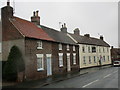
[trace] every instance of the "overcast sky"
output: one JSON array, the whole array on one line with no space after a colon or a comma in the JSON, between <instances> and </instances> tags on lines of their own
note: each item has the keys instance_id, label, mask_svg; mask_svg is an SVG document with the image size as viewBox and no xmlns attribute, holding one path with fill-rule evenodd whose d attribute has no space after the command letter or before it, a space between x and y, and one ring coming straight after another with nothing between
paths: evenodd
<instances>
[{"instance_id":1,"label":"overcast sky","mask_svg":"<svg viewBox=\"0 0 120 90\"><path fill-rule=\"evenodd\" d=\"M39 10L40 22L41 25L44 25L55 29L60 30L59 22L66 23L68 29L68 33L69 32L73 33L73 31L75 28L79 28L80 30L80 34L83 35L87 33L90 34L91 37L94 37L99 38L99 35L103 35L104 36L104 40L112 46L117 47L118 47L118 0L65 0L63 1L59 0L55 1L53 0L49 0L52 2L48 2L48 0L44 0L44 2L42 2L42 0L33 0L14 0L15 4L13 6L13 0L11 0L11 7L12 5L15 9L15 16L25 19L30 21L30 17L33 15L33 11ZM2 7L6 5L6 1L8 0L2 0L2 2L0 2L0 6Z\"/></svg>"}]
</instances>

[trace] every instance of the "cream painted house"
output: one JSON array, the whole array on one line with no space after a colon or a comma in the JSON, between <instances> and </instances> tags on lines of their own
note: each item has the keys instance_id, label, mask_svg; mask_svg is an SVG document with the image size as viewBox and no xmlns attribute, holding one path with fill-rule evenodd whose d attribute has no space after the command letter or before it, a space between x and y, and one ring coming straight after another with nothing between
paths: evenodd
<instances>
[{"instance_id":1,"label":"cream painted house","mask_svg":"<svg viewBox=\"0 0 120 90\"><path fill-rule=\"evenodd\" d=\"M85 34L84 36L79 35L79 29L75 29L74 32L74 34L70 34L69 32L68 36L78 44L79 44L79 58L80 68L85 68L89 67L98 66L101 64L102 65L107 65L111 64L111 58L110 49L110 45L105 42L102 35L101 37L100 35L100 39L95 38L91 37L90 36L89 34Z\"/></svg>"}]
</instances>

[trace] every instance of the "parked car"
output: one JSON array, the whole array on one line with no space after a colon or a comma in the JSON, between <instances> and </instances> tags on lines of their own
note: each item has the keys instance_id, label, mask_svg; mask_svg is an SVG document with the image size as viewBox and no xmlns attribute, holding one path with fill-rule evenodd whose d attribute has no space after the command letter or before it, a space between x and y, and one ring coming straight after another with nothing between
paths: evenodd
<instances>
[{"instance_id":1,"label":"parked car","mask_svg":"<svg viewBox=\"0 0 120 90\"><path fill-rule=\"evenodd\" d=\"M120 61L114 61L113 65L116 66L120 66Z\"/></svg>"}]
</instances>

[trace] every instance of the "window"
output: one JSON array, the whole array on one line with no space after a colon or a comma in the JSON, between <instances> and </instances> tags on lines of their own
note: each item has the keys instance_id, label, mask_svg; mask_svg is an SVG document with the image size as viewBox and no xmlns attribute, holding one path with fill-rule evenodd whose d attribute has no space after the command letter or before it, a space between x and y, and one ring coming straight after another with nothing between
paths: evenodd
<instances>
[{"instance_id":1,"label":"window","mask_svg":"<svg viewBox=\"0 0 120 90\"><path fill-rule=\"evenodd\" d=\"M76 53L74 53L73 56L73 64L76 64Z\"/></svg>"},{"instance_id":2,"label":"window","mask_svg":"<svg viewBox=\"0 0 120 90\"><path fill-rule=\"evenodd\" d=\"M105 52L104 47L103 48L103 52Z\"/></svg>"},{"instance_id":3,"label":"window","mask_svg":"<svg viewBox=\"0 0 120 90\"><path fill-rule=\"evenodd\" d=\"M96 47L92 47L92 51L93 53L96 52Z\"/></svg>"},{"instance_id":4,"label":"window","mask_svg":"<svg viewBox=\"0 0 120 90\"><path fill-rule=\"evenodd\" d=\"M89 64L93 63L91 61L91 56L89 56Z\"/></svg>"},{"instance_id":5,"label":"window","mask_svg":"<svg viewBox=\"0 0 120 90\"><path fill-rule=\"evenodd\" d=\"M69 45L67 45L67 50L69 50Z\"/></svg>"},{"instance_id":6,"label":"window","mask_svg":"<svg viewBox=\"0 0 120 90\"><path fill-rule=\"evenodd\" d=\"M59 53L59 67L63 67L63 53Z\"/></svg>"},{"instance_id":7,"label":"window","mask_svg":"<svg viewBox=\"0 0 120 90\"><path fill-rule=\"evenodd\" d=\"M83 53L85 53L85 49L83 45L82 49Z\"/></svg>"},{"instance_id":8,"label":"window","mask_svg":"<svg viewBox=\"0 0 120 90\"><path fill-rule=\"evenodd\" d=\"M109 48L107 46L107 52L109 52Z\"/></svg>"},{"instance_id":9,"label":"window","mask_svg":"<svg viewBox=\"0 0 120 90\"><path fill-rule=\"evenodd\" d=\"M59 50L62 50L62 44L59 44Z\"/></svg>"},{"instance_id":10,"label":"window","mask_svg":"<svg viewBox=\"0 0 120 90\"><path fill-rule=\"evenodd\" d=\"M108 62L109 60L109 55L108 57Z\"/></svg>"},{"instance_id":11,"label":"window","mask_svg":"<svg viewBox=\"0 0 120 90\"><path fill-rule=\"evenodd\" d=\"M83 64L86 64L85 56L83 56Z\"/></svg>"},{"instance_id":12,"label":"window","mask_svg":"<svg viewBox=\"0 0 120 90\"><path fill-rule=\"evenodd\" d=\"M73 51L75 51L75 46L73 46Z\"/></svg>"},{"instance_id":13,"label":"window","mask_svg":"<svg viewBox=\"0 0 120 90\"><path fill-rule=\"evenodd\" d=\"M103 56L103 60L105 63L105 56Z\"/></svg>"},{"instance_id":14,"label":"window","mask_svg":"<svg viewBox=\"0 0 120 90\"><path fill-rule=\"evenodd\" d=\"M37 44L38 44L37 49L42 49L42 41L38 41Z\"/></svg>"},{"instance_id":15,"label":"window","mask_svg":"<svg viewBox=\"0 0 120 90\"><path fill-rule=\"evenodd\" d=\"M88 51L90 54L90 47L88 47Z\"/></svg>"},{"instance_id":16,"label":"window","mask_svg":"<svg viewBox=\"0 0 120 90\"><path fill-rule=\"evenodd\" d=\"M43 54L37 54L37 71L39 71L44 70L44 66L43 59Z\"/></svg>"},{"instance_id":17,"label":"window","mask_svg":"<svg viewBox=\"0 0 120 90\"><path fill-rule=\"evenodd\" d=\"M101 53L101 50L99 46L99 53Z\"/></svg>"},{"instance_id":18,"label":"window","mask_svg":"<svg viewBox=\"0 0 120 90\"><path fill-rule=\"evenodd\" d=\"M94 59L94 63L96 63L96 57L94 56L93 55Z\"/></svg>"}]
</instances>

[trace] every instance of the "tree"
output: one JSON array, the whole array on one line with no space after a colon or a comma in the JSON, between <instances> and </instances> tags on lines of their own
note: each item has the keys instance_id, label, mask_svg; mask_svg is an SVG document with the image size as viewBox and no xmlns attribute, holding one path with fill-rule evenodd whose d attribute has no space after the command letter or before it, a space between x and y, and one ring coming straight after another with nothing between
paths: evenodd
<instances>
[{"instance_id":1,"label":"tree","mask_svg":"<svg viewBox=\"0 0 120 90\"><path fill-rule=\"evenodd\" d=\"M24 61L22 55L22 54L17 46L13 46L11 49L9 54L8 59L3 70L3 74L6 80L12 80L12 81L17 79L17 73L20 72L24 71L25 70L25 66Z\"/></svg>"}]
</instances>

